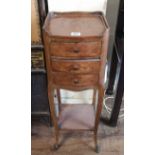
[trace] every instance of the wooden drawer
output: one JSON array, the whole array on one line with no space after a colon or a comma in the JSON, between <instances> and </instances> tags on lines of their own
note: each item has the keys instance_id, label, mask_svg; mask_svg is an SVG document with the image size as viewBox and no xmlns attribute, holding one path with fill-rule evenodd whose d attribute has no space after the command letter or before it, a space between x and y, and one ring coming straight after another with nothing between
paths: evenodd
<instances>
[{"instance_id":1,"label":"wooden drawer","mask_svg":"<svg viewBox=\"0 0 155 155\"><path fill-rule=\"evenodd\" d=\"M101 61L92 61L88 60L90 61L84 60L76 60L72 61L66 60L56 60L58 61L52 60L51 63L52 70L55 72L61 72L76 73L97 73L99 72L100 62Z\"/></svg>"},{"instance_id":2,"label":"wooden drawer","mask_svg":"<svg viewBox=\"0 0 155 155\"><path fill-rule=\"evenodd\" d=\"M101 42L88 42L72 43L68 43L56 42L52 42L50 45L50 53L52 56L59 57L66 57L75 58L92 57L99 57L101 52Z\"/></svg>"},{"instance_id":3,"label":"wooden drawer","mask_svg":"<svg viewBox=\"0 0 155 155\"><path fill-rule=\"evenodd\" d=\"M60 73L53 73L52 75L53 83L57 85L63 86L80 87L93 86L97 84L98 79L98 75L94 74L79 75Z\"/></svg>"}]
</instances>

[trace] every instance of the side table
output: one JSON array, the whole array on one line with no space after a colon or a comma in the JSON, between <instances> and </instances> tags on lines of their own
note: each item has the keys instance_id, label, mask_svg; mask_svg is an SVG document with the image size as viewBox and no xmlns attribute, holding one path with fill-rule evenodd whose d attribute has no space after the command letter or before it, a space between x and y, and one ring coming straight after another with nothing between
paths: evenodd
<instances>
[{"instance_id":1,"label":"side table","mask_svg":"<svg viewBox=\"0 0 155 155\"><path fill-rule=\"evenodd\" d=\"M101 12L95 12L91 13L87 12L76 12L60 13L50 12L47 17L43 29L43 33L45 48L45 54L47 71L48 79L48 96L50 105L50 109L53 122L55 130L55 139L56 137L55 149L57 149L59 145L59 133L61 130L78 131L90 131L94 132L94 139L96 152L98 152L97 135L97 131L99 123L103 100L104 92L103 82L104 80L104 71L106 60L108 43L109 33L109 27L106 20L104 16ZM61 103L61 98L60 89L64 89L74 91L81 91L89 89L93 89L94 91L93 104L67 104ZM55 110L54 95L55 90L57 93L59 104L58 115ZM95 103L97 95L97 103Z\"/></svg>"}]
</instances>

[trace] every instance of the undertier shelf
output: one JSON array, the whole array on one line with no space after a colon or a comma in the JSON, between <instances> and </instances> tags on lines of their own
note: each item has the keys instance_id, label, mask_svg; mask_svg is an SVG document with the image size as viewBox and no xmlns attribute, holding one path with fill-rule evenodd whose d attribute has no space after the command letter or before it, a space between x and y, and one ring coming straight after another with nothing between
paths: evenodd
<instances>
[{"instance_id":1,"label":"undertier shelf","mask_svg":"<svg viewBox=\"0 0 155 155\"><path fill-rule=\"evenodd\" d=\"M94 128L95 117L95 113L93 105L87 104L69 104L65 105L66 104L62 105L60 115L58 121L58 125L60 129L69 130L93 130Z\"/></svg>"}]
</instances>

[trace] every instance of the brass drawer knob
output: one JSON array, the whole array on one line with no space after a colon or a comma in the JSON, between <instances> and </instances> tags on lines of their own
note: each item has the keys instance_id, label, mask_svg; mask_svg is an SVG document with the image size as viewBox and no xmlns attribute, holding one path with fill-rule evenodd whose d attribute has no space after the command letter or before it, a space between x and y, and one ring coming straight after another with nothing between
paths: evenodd
<instances>
[{"instance_id":1,"label":"brass drawer knob","mask_svg":"<svg viewBox=\"0 0 155 155\"><path fill-rule=\"evenodd\" d=\"M77 65L73 65L71 68L71 70L75 71L79 70L79 66Z\"/></svg>"},{"instance_id":2,"label":"brass drawer knob","mask_svg":"<svg viewBox=\"0 0 155 155\"><path fill-rule=\"evenodd\" d=\"M79 80L78 79L74 79L73 82L75 84L79 84Z\"/></svg>"},{"instance_id":3,"label":"brass drawer knob","mask_svg":"<svg viewBox=\"0 0 155 155\"><path fill-rule=\"evenodd\" d=\"M79 53L79 50L73 50L74 53Z\"/></svg>"}]
</instances>

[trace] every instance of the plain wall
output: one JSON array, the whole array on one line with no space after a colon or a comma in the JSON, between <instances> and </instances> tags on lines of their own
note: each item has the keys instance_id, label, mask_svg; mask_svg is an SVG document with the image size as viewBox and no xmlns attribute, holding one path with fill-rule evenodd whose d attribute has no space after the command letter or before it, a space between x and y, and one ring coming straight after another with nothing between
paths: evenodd
<instances>
[{"instance_id":1,"label":"plain wall","mask_svg":"<svg viewBox=\"0 0 155 155\"><path fill-rule=\"evenodd\" d=\"M48 3L49 11L57 11L61 12L62 10L62 12L69 11L101 11L105 13L106 13L107 0L48 0Z\"/></svg>"}]
</instances>

